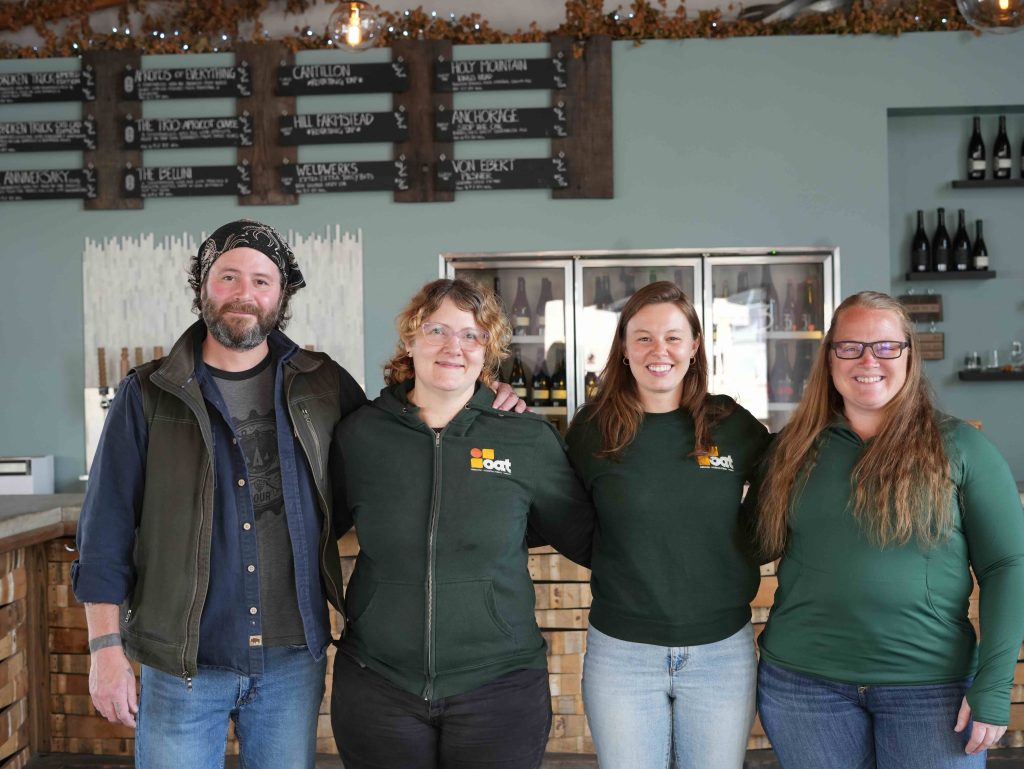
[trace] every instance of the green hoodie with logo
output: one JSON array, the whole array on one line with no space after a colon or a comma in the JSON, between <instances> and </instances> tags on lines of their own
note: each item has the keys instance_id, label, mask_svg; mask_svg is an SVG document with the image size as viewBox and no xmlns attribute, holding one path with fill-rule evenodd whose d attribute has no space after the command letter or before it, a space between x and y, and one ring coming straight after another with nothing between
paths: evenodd
<instances>
[{"instance_id":1,"label":"green hoodie with logo","mask_svg":"<svg viewBox=\"0 0 1024 769\"><path fill-rule=\"evenodd\" d=\"M361 549L345 596L349 625L340 649L405 690L430 700L464 693L517 669L546 669L546 647L534 618L534 587L528 571L527 526L576 562L588 564L595 520L589 500L569 462L557 430L542 416L492 410L493 393L483 386L439 434L424 423L407 397L412 380L383 390L379 398L344 420L337 429L332 447L336 532L340 535L355 523Z\"/></svg>"},{"instance_id":2,"label":"green hoodie with logo","mask_svg":"<svg viewBox=\"0 0 1024 769\"><path fill-rule=\"evenodd\" d=\"M747 552L740 531L739 511L744 488L768 441L768 431L750 413L724 396L712 396L712 406L730 412L711 429L714 448L710 456L694 457L694 422L686 410L645 414L637 437L623 450L620 461L599 457L601 434L588 408L576 415L567 437L570 457L592 495L597 513L591 580L593 599L589 622L601 632L621 640L665 646L683 646L712 643L732 636L751 619L750 603L759 585L759 569Z\"/></svg>"},{"instance_id":3,"label":"green hoodie with logo","mask_svg":"<svg viewBox=\"0 0 1024 769\"><path fill-rule=\"evenodd\" d=\"M1024 630L1024 515L1011 470L991 442L978 430L956 419L941 416L954 487L955 520L950 536L929 549L916 542L880 548L871 542L849 509L852 469L868 445L841 419L828 427L819 438L817 460L791 510L786 548L778 572L778 587L768 623L760 639L761 656L773 664L815 677L860 685L910 685L954 682L976 674L967 696L975 720L995 725L1008 724L1011 685ZM981 644L967 615L973 585L969 565L980 583ZM745 506L756 504L752 493Z\"/></svg>"}]
</instances>

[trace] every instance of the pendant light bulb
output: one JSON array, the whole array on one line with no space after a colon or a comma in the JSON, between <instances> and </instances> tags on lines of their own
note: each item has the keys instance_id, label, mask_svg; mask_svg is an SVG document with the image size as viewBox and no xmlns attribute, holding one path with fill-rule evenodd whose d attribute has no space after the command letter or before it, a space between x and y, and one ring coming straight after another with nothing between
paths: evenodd
<instances>
[{"instance_id":1,"label":"pendant light bulb","mask_svg":"<svg viewBox=\"0 0 1024 769\"><path fill-rule=\"evenodd\" d=\"M358 51L365 50L375 45L380 29L380 22L378 14L374 8L362 0L350 0L339 3L329 18L326 32L327 36L337 48Z\"/></svg>"}]
</instances>

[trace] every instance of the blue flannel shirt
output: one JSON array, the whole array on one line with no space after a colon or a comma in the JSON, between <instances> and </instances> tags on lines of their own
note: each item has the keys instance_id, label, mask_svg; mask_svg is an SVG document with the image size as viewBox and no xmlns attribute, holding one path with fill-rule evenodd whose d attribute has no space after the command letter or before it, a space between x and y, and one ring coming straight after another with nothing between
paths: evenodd
<instances>
[{"instance_id":1,"label":"blue flannel shirt","mask_svg":"<svg viewBox=\"0 0 1024 769\"><path fill-rule=\"evenodd\" d=\"M249 677L263 673L263 646L250 643L251 636L262 636L258 554L255 519L244 456L234 433L229 413L210 372L202 361L201 348L206 329L200 323L194 339L195 376L203 394L213 431L214 515L210 570L210 584L201 619L197 664L231 670ZM79 522L80 560L73 565L72 579L76 597L82 602L121 604L131 592L135 579L132 553L145 480L148 433L140 384L133 372L122 382L111 404L90 473L90 479ZM283 367L298 348L285 334L275 330L268 339L275 370L275 403L278 447L285 510L293 555L298 605L308 649L319 660L331 639L328 607L320 574L318 549L322 516L312 473L289 418L283 385ZM353 411L367 401L360 387L343 371L342 414Z\"/></svg>"}]
</instances>

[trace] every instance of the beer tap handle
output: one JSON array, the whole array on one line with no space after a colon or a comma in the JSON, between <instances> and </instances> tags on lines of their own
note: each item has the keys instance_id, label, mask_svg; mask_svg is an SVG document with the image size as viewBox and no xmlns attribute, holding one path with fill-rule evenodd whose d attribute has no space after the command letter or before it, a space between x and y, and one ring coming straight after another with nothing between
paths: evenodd
<instances>
[{"instance_id":1,"label":"beer tap handle","mask_svg":"<svg viewBox=\"0 0 1024 769\"><path fill-rule=\"evenodd\" d=\"M120 370L119 372L120 376L119 381L124 379L127 375L130 367L129 362L129 348L125 347L121 347Z\"/></svg>"},{"instance_id":2,"label":"beer tap handle","mask_svg":"<svg viewBox=\"0 0 1024 769\"><path fill-rule=\"evenodd\" d=\"M105 347L98 347L97 350L98 376L98 385L102 394L108 388Z\"/></svg>"},{"instance_id":3,"label":"beer tap handle","mask_svg":"<svg viewBox=\"0 0 1024 769\"><path fill-rule=\"evenodd\" d=\"M158 360L164 357L164 350L163 346L154 346L153 350L153 354L154 360Z\"/></svg>"},{"instance_id":4,"label":"beer tap handle","mask_svg":"<svg viewBox=\"0 0 1024 769\"><path fill-rule=\"evenodd\" d=\"M144 362L144 357L143 347L138 346L134 348L135 366L141 366Z\"/></svg>"}]
</instances>

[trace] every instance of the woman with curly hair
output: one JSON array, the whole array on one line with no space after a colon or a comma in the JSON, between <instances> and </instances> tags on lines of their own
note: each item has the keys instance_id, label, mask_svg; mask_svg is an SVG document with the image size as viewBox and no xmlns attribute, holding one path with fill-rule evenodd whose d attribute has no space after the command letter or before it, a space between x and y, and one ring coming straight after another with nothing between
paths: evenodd
<instances>
[{"instance_id":1,"label":"woman with curly hair","mask_svg":"<svg viewBox=\"0 0 1024 769\"><path fill-rule=\"evenodd\" d=\"M747 498L746 508L757 511L756 528L765 560L781 556L775 600L761 643L758 700L762 722L784 769L937 769L985 766L985 752L1006 730L1014 671L1024 628L1024 518L1014 481L1006 462L980 431L935 409L918 353L912 323L901 304L885 294L862 291L841 303L815 360L802 402L772 447L759 488ZM974 572L980 587L980 644L967 614Z\"/></svg>"},{"instance_id":2,"label":"woman with curly hair","mask_svg":"<svg viewBox=\"0 0 1024 769\"><path fill-rule=\"evenodd\" d=\"M757 566L741 546L739 514L744 487L768 440L767 429L729 397L707 393L708 367L698 315L688 297L671 282L655 282L634 293L622 310L595 402L576 415L567 438L571 457L595 503L597 519L592 568L593 597L583 676L584 703L601 769L664 769L672 760L678 769L741 769L754 716L756 665L750 607L760 579Z\"/></svg>"},{"instance_id":3,"label":"woman with curly hair","mask_svg":"<svg viewBox=\"0 0 1024 769\"><path fill-rule=\"evenodd\" d=\"M509 347L512 332L493 292L462 280L436 280L423 287L398 317L399 342L393 358L385 365L385 387L380 397L345 420L336 431L332 449L336 533L356 525L361 548L345 599L349 625L336 656L330 717L341 756L347 769L432 769L439 767L494 769L536 769L542 760L551 721L546 648L534 617L534 590L527 565L527 526L578 563L589 559L593 529L593 512L554 427L541 416L493 410L489 387Z\"/></svg>"}]
</instances>

